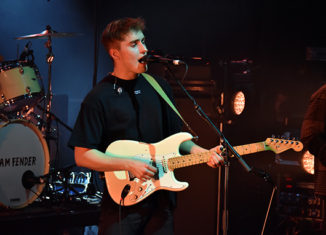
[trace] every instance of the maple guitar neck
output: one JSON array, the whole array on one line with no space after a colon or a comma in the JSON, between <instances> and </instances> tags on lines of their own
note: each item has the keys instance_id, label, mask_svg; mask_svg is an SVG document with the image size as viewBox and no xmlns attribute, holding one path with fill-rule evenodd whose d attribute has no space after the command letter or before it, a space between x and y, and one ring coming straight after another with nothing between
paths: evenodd
<instances>
[{"instance_id":1,"label":"maple guitar neck","mask_svg":"<svg viewBox=\"0 0 326 235\"><path fill-rule=\"evenodd\" d=\"M205 152L203 153L195 154L191 154L175 157L170 158L168 161L168 166L170 170L174 170L175 169L199 164L206 163L209 161L211 153L209 152ZM245 155L254 153L262 151L271 150L267 144L263 141L264 142L260 142L249 144L244 145L236 146L234 148L239 154L240 155Z\"/></svg>"}]
</instances>

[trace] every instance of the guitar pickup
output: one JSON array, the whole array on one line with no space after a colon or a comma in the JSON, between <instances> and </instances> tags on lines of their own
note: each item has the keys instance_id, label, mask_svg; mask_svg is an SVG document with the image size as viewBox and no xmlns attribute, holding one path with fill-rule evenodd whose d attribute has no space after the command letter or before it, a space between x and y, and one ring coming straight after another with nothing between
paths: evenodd
<instances>
[{"instance_id":1,"label":"guitar pickup","mask_svg":"<svg viewBox=\"0 0 326 235\"><path fill-rule=\"evenodd\" d=\"M157 172L156 172L153 177L156 181L157 180L159 179L159 175L160 169L157 165L156 162L151 160L150 163L153 167L157 168Z\"/></svg>"}]
</instances>

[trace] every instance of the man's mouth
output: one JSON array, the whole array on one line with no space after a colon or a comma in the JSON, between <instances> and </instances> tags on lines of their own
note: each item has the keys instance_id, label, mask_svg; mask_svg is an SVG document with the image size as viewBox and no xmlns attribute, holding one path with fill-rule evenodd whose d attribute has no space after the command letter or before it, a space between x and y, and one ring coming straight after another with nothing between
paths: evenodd
<instances>
[{"instance_id":1,"label":"man's mouth","mask_svg":"<svg viewBox=\"0 0 326 235\"><path fill-rule=\"evenodd\" d=\"M142 64L146 64L145 58L147 57L145 56L142 57L137 61Z\"/></svg>"}]
</instances>

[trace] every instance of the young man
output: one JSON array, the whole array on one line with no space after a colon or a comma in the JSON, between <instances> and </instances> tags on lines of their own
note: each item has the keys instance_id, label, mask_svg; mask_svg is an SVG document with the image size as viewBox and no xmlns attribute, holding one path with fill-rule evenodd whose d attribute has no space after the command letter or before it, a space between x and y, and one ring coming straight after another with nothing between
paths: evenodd
<instances>
[{"instance_id":1,"label":"young man","mask_svg":"<svg viewBox=\"0 0 326 235\"><path fill-rule=\"evenodd\" d=\"M141 159L112 155L104 153L108 145L116 140L135 140L147 143L156 143L181 130L181 123L179 118L141 74L147 70L147 64L140 61L147 53L143 31L145 27L142 18L124 18L111 22L102 33L102 42L114 64L113 72L103 79L87 96L83 102L69 144L75 148L76 165L102 172L123 170L129 172L134 176L142 181L150 180L157 170L154 166L150 165ZM152 234L173 234L173 209L175 205L175 193L168 191L160 190L135 205L122 208L122 220L119 224L119 206L111 200L105 189L102 202L102 212L100 217L99 234L119 234L122 227L122 234L141 234L146 231ZM196 145L191 141L187 141L181 144L180 149L185 152L194 153L206 152L207 150ZM211 150L211 157L208 165L215 168L224 161L218 154L220 148L216 147ZM164 79L155 78L168 96L172 99L171 89Z\"/></svg>"},{"instance_id":2,"label":"young man","mask_svg":"<svg viewBox=\"0 0 326 235\"><path fill-rule=\"evenodd\" d=\"M315 156L315 189L314 187L315 194L320 196L324 201L323 207L324 212L321 212L322 214L326 212L326 85L322 85L311 97L310 102L308 107L302 124L301 131L301 139L305 147L309 152ZM321 234L326 235L326 219L324 216L321 226Z\"/></svg>"}]
</instances>

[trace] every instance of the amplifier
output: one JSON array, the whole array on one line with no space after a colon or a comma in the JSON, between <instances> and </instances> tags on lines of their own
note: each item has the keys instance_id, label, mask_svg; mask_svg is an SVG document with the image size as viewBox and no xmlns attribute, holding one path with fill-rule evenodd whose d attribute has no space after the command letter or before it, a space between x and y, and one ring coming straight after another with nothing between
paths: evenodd
<instances>
[{"instance_id":1,"label":"amplifier","mask_svg":"<svg viewBox=\"0 0 326 235\"><path fill-rule=\"evenodd\" d=\"M298 182L293 185L293 179L288 177L284 179L283 183L281 186L280 191L278 195L278 203L277 208L278 212L282 215L304 218L306 219L319 220L321 221L325 216L324 206L325 202L323 198L319 196L314 194L314 184L311 182Z\"/></svg>"}]
</instances>

